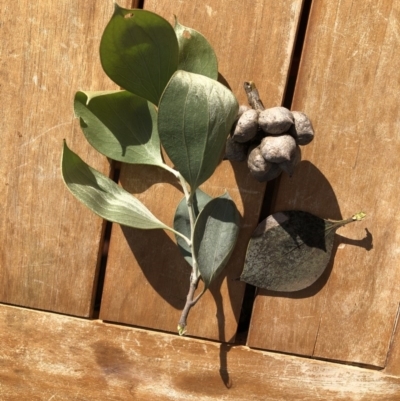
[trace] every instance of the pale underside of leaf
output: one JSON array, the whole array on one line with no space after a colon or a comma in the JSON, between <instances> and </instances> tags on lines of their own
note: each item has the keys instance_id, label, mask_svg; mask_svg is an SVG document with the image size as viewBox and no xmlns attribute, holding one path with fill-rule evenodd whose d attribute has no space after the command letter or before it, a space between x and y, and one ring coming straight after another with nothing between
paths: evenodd
<instances>
[{"instance_id":1,"label":"pale underside of leaf","mask_svg":"<svg viewBox=\"0 0 400 401\"><path fill-rule=\"evenodd\" d=\"M64 147L62 161L62 176L67 187L76 198L95 213L106 220L134 228L147 229L167 229L176 232L155 217L139 200L119 186L113 181L104 175L89 166L73 152L72 152L64 142Z\"/></svg>"}]
</instances>

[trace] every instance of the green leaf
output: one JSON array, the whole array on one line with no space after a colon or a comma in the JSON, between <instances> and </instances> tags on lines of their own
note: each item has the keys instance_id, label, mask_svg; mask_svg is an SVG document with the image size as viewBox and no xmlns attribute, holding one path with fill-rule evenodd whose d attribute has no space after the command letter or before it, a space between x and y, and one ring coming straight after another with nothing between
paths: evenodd
<instances>
[{"instance_id":1,"label":"green leaf","mask_svg":"<svg viewBox=\"0 0 400 401\"><path fill-rule=\"evenodd\" d=\"M203 209L200 213L195 223L193 243L193 251L197 261L200 273L205 285L206 290L212 282L221 272L226 265L230 257L236 243L239 231L240 216L234 203L227 193L219 197L211 200Z\"/></svg>"},{"instance_id":2,"label":"green leaf","mask_svg":"<svg viewBox=\"0 0 400 401\"><path fill-rule=\"evenodd\" d=\"M193 192L197 188L212 175L221 159L228 133L237 115L238 105L235 97L225 86L205 76L179 70L174 74L164 92L160 101L158 119L158 129L162 145L176 168L190 185Z\"/></svg>"},{"instance_id":3,"label":"green leaf","mask_svg":"<svg viewBox=\"0 0 400 401\"><path fill-rule=\"evenodd\" d=\"M176 18L174 29L178 40L179 48L179 60L178 69L203 75L215 80L218 78L218 64L216 54L208 41L202 34L195 30L181 25Z\"/></svg>"},{"instance_id":4,"label":"green leaf","mask_svg":"<svg viewBox=\"0 0 400 401\"><path fill-rule=\"evenodd\" d=\"M349 219L340 221L330 221L319 218L309 213L300 211L286 211L273 214L259 224L253 234L248 246L244 269L241 276L241 280L252 285L274 291L288 292L301 290L313 284L321 275L325 269L330 259L336 230L340 227L351 222L362 220L366 215L361 212Z\"/></svg>"},{"instance_id":5,"label":"green leaf","mask_svg":"<svg viewBox=\"0 0 400 401\"><path fill-rule=\"evenodd\" d=\"M75 116L80 118L80 125L89 143L99 152L112 159L128 163L163 165L160 149L160 143L157 128L157 114L153 104L127 91L112 91L108 92L77 92L74 101Z\"/></svg>"},{"instance_id":6,"label":"green leaf","mask_svg":"<svg viewBox=\"0 0 400 401\"><path fill-rule=\"evenodd\" d=\"M159 220L137 199L104 175L87 165L82 159L69 149L64 141L62 160L62 175L65 183L69 190L79 201L85 205L95 213L106 220L131 227L143 229L167 229L176 232Z\"/></svg>"},{"instance_id":7,"label":"green leaf","mask_svg":"<svg viewBox=\"0 0 400 401\"><path fill-rule=\"evenodd\" d=\"M186 200L185 196L180 202L176 210L174 218L174 229L190 239L191 236L191 232L189 214ZM213 199L210 196L201 190L197 189L193 198L193 202L195 217L196 218L208 202L209 202ZM180 236L176 236L178 246L182 254L187 262L192 266L193 264L192 259L192 255L190 246Z\"/></svg>"},{"instance_id":8,"label":"green leaf","mask_svg":"<svg viewBox=\"0 0 400 401\"><path fill-rule=\"evenodd\" d=\"M122 8L116 4L114 14L105 29L100 43L100 57L103 68L107 75L116 83L125 89L152 102L157 105L161 95L172 74L177 70L179 51L176 35L171 25L162 17L149 11L138 9L131 10Z\"/></svg>"}]
</instances>

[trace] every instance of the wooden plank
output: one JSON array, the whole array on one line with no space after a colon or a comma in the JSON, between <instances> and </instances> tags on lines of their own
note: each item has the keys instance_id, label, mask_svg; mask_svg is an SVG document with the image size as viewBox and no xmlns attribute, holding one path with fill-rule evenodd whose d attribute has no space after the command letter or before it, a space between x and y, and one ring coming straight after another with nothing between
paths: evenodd
<instances>
[{"instance_id":1,"label":"wooden plank","mask_svg":"<svg viewBox=\"0 0 400 401\"><path fill-rule=\"evenodd\" d=\"M1 1L2 19L0 29L2 40L0 45L2 105L0 109L0 119L2 126L2 142L0 160L0 202L2 210L0 221L0 298L2 302L84 316L91 314L92 297L102 226L102 221L76 202L67 192L62 181L59 169L63 137L90 164L106 173L109 169L109 163L89 148L73 117L72 102L75 91L81 89L95 90L115 87L101 70L98 53L100 35L113 10L111 2L64 0L56 2L45 0L39 2L21 1L12 3Z\"/></svg>"},{"instance_id":2,"label":"wooden plank","mask_svg":"<svg viewBox=\"0 0 400 401\"><path fill-rule=\"evenodd\" d=\"M400 312L400 304L399 306L398 313L396 318L395 327L389 350L388 355L386 366L384 370L385 373L393 375L400 376L400 326L399 322Z\"/></svg>"},{"instance_id":3,"label":"wooden plank","mask_svg":"<svg viewBox=\"0 0 400 401\"><path fill-rule=\"evenodd\" d=\"M254 350L241 346L235 346L179 337L174 335L106 324L98 322L6 306L0 306L0 340L2 345L0 353L0 385L1 397L5 400L24 399L29 395L29 400L155 400L186 400L195 399L200 401L219 400L241 401L246 400L264 400L363 401L396 401L400 392L400 378L386 375L376 371Z\"/></svg>"},{"instance_id":4,"label":"wooden plank","mask_svg":"<svg viewBox=\"0 0 400 401\"><path fill-rule=\"evenodd\" d=\"M281 103L284 92L302 0L269 1L255 1L251 7L241 1L218 1L209 6L201 1L188 1L172 2L157 0L145 0L145 8L161 14L173 24L173 14L178 16L180 22L201 32L209 39L219 58L219 70L223 80L227 81L242 104L246 102L242 83L250 79L255 80L264 96L266 105L276 105ZM160 232L142 232L115 227L113 230L100 317L104 319L175 332L180 313L186 298L190 271L168 235ZM242 270L245 251L250 234L257 224L265 186L255 181L248 172L246 164L223 162L214 176L202 188L212 196L221 195L226 189L235 201L243 217L241 232L237 247L224 274L193 310L189 318L188 334L200 337L232 341L235 335L245 285L235 280ZM122 168L121 182L134 193L164 222L171 225L176 206L183 195L170 177L158 170L135 166ZM155 180L149 173L155 173Z\"/></svg>"},{"instance_id":5,"label":"wooden plank","mask_svg":"<svg viewBox=\"0 0 400 401\"><path fill-rule=\"evenodd\" d=\"M311 14L292 109L305 111L313 122L316 133L316 140L304 149L304 160L292 180L283 177L280 183L274 210L301 209L325 218L339 219L364 209L368 215L365 221L339 229L333 266L329 266L324 277L312 287L297 294L277 294L261 292L256 301L248 344L256 347L330 359L384 367L397 313L400 290L398 283L400 279L399 229L400 217L398 210L400 172L397 163L400 153L400 140L398 135L400 75L399 61L393 59L393 52L400 44L399 26L400 4L394 1L365 1L340 0L328 2L313 2Z\"/></svg>"}]
</instances>

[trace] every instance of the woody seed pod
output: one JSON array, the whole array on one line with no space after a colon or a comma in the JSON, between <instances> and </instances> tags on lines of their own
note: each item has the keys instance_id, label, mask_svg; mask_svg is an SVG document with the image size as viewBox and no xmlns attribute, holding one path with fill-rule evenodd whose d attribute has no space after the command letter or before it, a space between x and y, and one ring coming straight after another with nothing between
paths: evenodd
<instances>
[{"instance_id":1,"label":"woody seed pod","mask_svg":"<svg viewBox=\"0 0 400 401\"><path fill-rule=\"evenodd\" d=\"M238 120L240 116L246 111L252 109L249 106L245 105L240 105L238 111L237 118Z\"/></svg>"},{"instance_id":2,"label":"woody seed pod","mask_svg":"<svg viewBox=\"0 0 400 401\"><path fill-rule=\"evenodd\" d=\"M293 114L287 109L283 107L274 107L272 108L266 109L260 112L258 121L259 125L263 131L269 134L274 135L279 135L287 132L294 122Z\"/></svg>"},{"instance_id":3,"label":"woody seed pod","mask_svg":"<svg viewBox=\"0 0 400 401\"><path fill-rule=\"evenodd\" d=\"M292 155L291 159L288 161L283 162L278 164L280 168L281 169L287 173L290 177L293 175L296 165L300 162L301 158L301 151L299 146L296 146L296 148Z\"/></svg>"},{"instance_id":4,"label":"woody seed pod","mask_svg":"<svg viewBox=\"0 0 400 401\"><path fill-rule=\"evenodd\" d=\"M236 121L231 131L231 136L228 140L226 147L226 158L233 160L243 160L243 149L250 145L247 161L251 174L259 181L269 181L279 176L283 170L292 176L296 165L301 161L301 151L299 145L304 145L310 142L314 135L311 123L307 116L300 112L292 112L283 107L276 107L265 109L254 82L250 81L243 84L251 108L250 110L245 106L240 107Z\"/></svg>"},{"instance_id":5,"label":"woody seed pod","mask_svg":"<svg viewBox=\"0 0 400 401\"><path fill-rule=\"evenodd\" d=\"M281 170L277 164L272 163L268 162L264 159L258 146L253 146L250 150L248 157L248 167L250 171L254 178L255 178L260 182L268 181L275 178L281 174Z\"/></svg>"},{"instance_id":6,"label":"woody seed pod","mask_svg":"<svg viewBox=\"0 0 400 401\"><path fill-rule=\"evenodd\" d=\"M293 137L287 134L279 136L268 136L264 138L261 142L260 147L261 153L265 160L270 162L277 163L281 163L286 161L290 161L292 156L296 149L296 143Z\"/></svg>"},{"instance_id":7,"label":"woody seed pod","mask_svg":"<svg viewBox=\"0 0 400 401\"><path fill-rule=\"evenodd\" d=\"M232 138L237 142L248 142L256 136L258 129L258 112L253 109L249 109L244 112L240 117L234 130Z\"/></svg>"},{"instance_id":8,"label":"woody seed pod","mask_svg":"<svg viewBox=\"0 0 400 401\"><path fill-rule=\"evenodd\" d=\"M236 118L233 125L231 129L231 136L232 136L235 129L237 125L239 119L244 112L250 109L251 108L245 105L240 105L238 111Z\"/></svg>"},{"instance_id":9,"label":"woody seed pod","mask_svg":"<svg viewBox=\"0 0 400 401\"><path fill-rule=\"evenodd\" d=\"M268 173L263 176L262 180L263 182L270 181L278 177L282 172L282 171L279 167L279 165L275 163L271 163L271 167L268 172ZM260 179L257 180L260 181Z\"/></svg>"},{"instance_id":10,"label":"woody seed pod","mask_svg":"<svg viewBox=\"0 0 400 401\"><path fill-rule=\"evenodd\" d=\"M298 111L294 111L292 112L294 119L294 125L290 129L288 133L294 137L298 145L306 145L312 141L314 137L314 131L311 122L306 114Z\"/></svg>"}]
</instances>

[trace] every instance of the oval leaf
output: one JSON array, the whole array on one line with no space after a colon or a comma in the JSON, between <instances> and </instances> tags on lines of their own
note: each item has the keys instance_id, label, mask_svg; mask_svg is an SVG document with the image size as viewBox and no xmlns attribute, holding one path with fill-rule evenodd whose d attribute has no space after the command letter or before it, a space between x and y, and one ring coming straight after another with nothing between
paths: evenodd
<instances>
[{"instance_id":1,"label":"oval leaf","mask_svg":"<svg viewBox=\"0 0 400 401\"><path fill-rule=\"evenodd\" d=\"M160 149L160 143L157 128L157 114L153 104L127 91L114 91L110 92L77 92L74 101L75 116L80 118L80 125L89 143L99 152L112 159L128 163L163 165Z\"/></svg>"},{"instance_id":2,"label":"oval leaf","mask_svg":"<svg viewBox=\"0 0 400 401\"><path fill-rule=\"evenodd\" d=\"M112 80L125 89L152 102L157 105L161 95L172 74L177 70L179 50L176 36L173 28L164 18L152 12L138 9L132 10L121 8L116 3L114 13L103 34L100 46L100 57L103 69Z\"/></svg>"},{"instance_id":3,"label":"oval leaf","mask_svg":"<svg viewBox=\"0 0 400 401\"><path fill-rule=\"evenodd\" d=\"M62 175L65 183L69 190L79 201L85 205L95 213L106 220L131 227L143 229L167 229L174 231L156 218L140 201L119 186L113 181L104 175L87 165L82 159L69 149L64 141L64 146L62 158Z\"/></svg>"},{"instance_id":4,"label":"oval leaf","mask_svg":"<svg viewBox=\"0 0 400 401\"><path fill-rule=\"evenodd\" d=\"M226 265L230 257L236 243L239 232L239 228L240 216L234 203L227 193L219 197L211 200L203 209L200 213L195 223L193 243L193 251L198 263L198 267L206 289L209 287L212 282L221 272Z\"/></svg>"},{"instance_id":5,"label":"oval leaf","mask_svg":"<svg viewBox=\"0 0 400 401\"><path fill-rule=\"evenodd\" d=\"M188 238L192 237L191 236L190 222L186 198L184 197L180 202L176 210L174 218L174 229L182 234ZM193 198L193 201L195 217L196 218L208 202L209 202L213 199L200 189L197 189ZM191 266L193 265L192 258L191 248L183 238L179 236L176 236L177 243L180 250L185 259Z\"/></svg>"},{"instance_id":6,"label":"oval leaf","mask_svg":"<svg viewBox=\"0 0 400 401\"><path fill-rule=\"evenodd\" d=\"M162 144L175 167L190 185L193 191L211 176L220 161L228 133L237 115L238 105L235 97L227 88L218 82L204 76L179 70L174 74L164 92L160 101L158 117L158 130Z\"/></svg>"},{"instance_id":7,"label":"oval leaf","mask_svg":"<svg viewBox=\"0 0 400 401\"><path fill-rule=\"evenodd\" d=\"M202 34L195 30L181 25L176 18L174 29L178 40L179 48L179 60L178 69L203 75L215 80L218 78L218 64L216 54L208 41Z\"/></svg>"},{"instance_id":8,"label":"oval leaf","mask_svg":"<svg viewBox=\"0 0 400 401\"><path fill-rule=\"evenodd\" d=\"M335 222L319 218L309 213L300 211L286 211L273 214L259 224L253 234L248 246L244 269L240 279L246 283L269 290L287 292L302 290L315 282L321 275L325 269L330 259L335 233L338 228L353 221L361 220L366 214L361 213L349 219Z\"/></svg>"}]
</instances>

